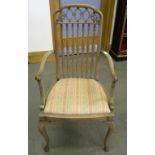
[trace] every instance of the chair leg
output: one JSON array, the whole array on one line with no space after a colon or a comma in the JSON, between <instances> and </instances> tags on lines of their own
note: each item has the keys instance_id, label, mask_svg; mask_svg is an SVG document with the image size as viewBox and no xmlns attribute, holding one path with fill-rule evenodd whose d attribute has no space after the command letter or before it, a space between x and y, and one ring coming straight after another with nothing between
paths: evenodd
<instances>
[{"instance_id":1,"label":"chair leg","mask_svg":"<svg viewBox=\"0 0 155 155\"><path fill-rule=\"evenodd\" d=\"M46 122L40 121L39 122L39 126L38 124L40 134L42 135L45 141L45 145L43 147L44 151L47 152L49 151L49 140L47 132L45 126Z\"/></svg>"},{"instance_id":2,"label":"chair leg","mask_svg":"<svg viewBox=\"0 0 155 155\"><path fill-rule=\"evenodd\" d=\"M108 129L106 135L104 139L104 151L107 152L109 151L109 148L107 143L108 139L111 135L114 129L114 125L115 124L111 123L108 125Z\"/></svg>"}]
</instances>

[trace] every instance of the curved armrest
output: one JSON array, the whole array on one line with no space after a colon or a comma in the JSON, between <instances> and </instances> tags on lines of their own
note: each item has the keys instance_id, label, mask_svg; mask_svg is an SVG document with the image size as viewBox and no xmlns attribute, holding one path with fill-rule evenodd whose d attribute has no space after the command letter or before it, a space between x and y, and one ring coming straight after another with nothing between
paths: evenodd
<instances>
[{"instance_id":1,"label":"curved armrest","mask_svg":"<svg viewBox=\"0 0 155 155\"><path fill-rule=\"evenodd\" d=\"M35 80L37 80L39 86L41 99L41 103L40 108L41 110L44 109L45 103L45 93L43 84L42 79L42 75L44 70L45 64L48 58L52 52L53 51L49 51L45 53L42 59L39 70L36 76L35 75Z\"/></svg>"},{"instance_id":2,"label":"curved armrest","mask_svg":"<svg viewBox=\"0 0 155 155\"><path fill-rule=\"evenodd\" d=\"M40 67L36 76L35 77L36 80L39 81L42 79L42 76L46 62L48 58L52 52L53 50L46 52L43 57L41 62Z\"/></svg>"},{"instance_id":3,"label":"curved armrest","mask_svg":"<svg viewBox=\"0 0 155 155\"><path fill-rule=\"evenodd\" d=\"M117 75L116 75L114 67L113 61L111 57L108 52L104 51L101 51L102 53L106 58L108 62L110 71L111 71L112 77L114 82L118 81Z\"/></svg>"},{"instance_id":4,"label":"curved armrest","mask_svg":"<svg viewBox=\"0 0 155 155\"><path fill-rule=\"evenodd\" d=\"M113 78L111 85L109 97L109 105L111 110L113 111L114 109L113 100L113 96L114 92L115 84L118 80L117 76L115 72L113 61L110 55L108 55L110 54L105 51L102 51L102 53L106 58L108 62L109 68L111 72L112 76L112 80Z\"/></svg>"}]
</instances>

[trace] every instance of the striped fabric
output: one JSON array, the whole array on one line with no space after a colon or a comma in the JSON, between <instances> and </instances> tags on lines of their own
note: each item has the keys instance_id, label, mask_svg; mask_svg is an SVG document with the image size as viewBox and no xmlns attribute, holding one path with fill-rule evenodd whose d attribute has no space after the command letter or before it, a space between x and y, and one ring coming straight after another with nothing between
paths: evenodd
<instances>
[{"instance_id":1,"label":"striped fabric","mask_svg":"<svg viewBox=\"0 0 155 155\"><path fill-rule=\"evenodd\" d=\"M107 99L105 92L102 87L101 84L96 81L92 79L69 78L68 78L66 79L62 79L57 82L52 89L48 96L46 104L44 111L45 113L56 114L76 115L87 114L98 114L109 113L110 111L108 104Z\"/></svg>"}]
</instances>

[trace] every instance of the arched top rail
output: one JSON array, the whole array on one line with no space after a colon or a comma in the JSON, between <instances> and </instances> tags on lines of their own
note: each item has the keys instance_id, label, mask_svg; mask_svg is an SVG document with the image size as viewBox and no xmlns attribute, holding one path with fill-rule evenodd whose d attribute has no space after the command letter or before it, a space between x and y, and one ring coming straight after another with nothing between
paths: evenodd
<instances>
[{"instance_id":1,"label":"arched top rail","mask_svg":"<svg viewBox=\"0 0 155 155\"><path fill-rule=\"evenodd\" d=\"M60 10L55 11L54 15L55 17L55 22L58 23L62 24L70 23L77 24L75 23L83 24L81 23L90 24L88 23L95 24L99 24L102 20L103 16L101 11L96 8L92 5L86 4L68 4L70 5L65 5L59 9Z\"/></svg>"}]
</instances>

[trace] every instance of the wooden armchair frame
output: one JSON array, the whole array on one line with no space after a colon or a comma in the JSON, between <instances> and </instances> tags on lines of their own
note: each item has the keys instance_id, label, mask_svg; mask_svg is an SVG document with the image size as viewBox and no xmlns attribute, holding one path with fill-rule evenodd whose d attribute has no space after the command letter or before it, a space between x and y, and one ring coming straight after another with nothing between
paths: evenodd
<instances>
[{"instance_id":1,"label":"wooden armchair frame","mask_svg":"<svg viewBox=\"0 0 155 155\"><path fill-rule=\"evenodd\" d=\"M50 55L50 54L54 52L56 55L57 76L56 79L58 80L61 78L65 78L63 77L59 77L58 65L58 61L59 57L57 52L58 50L59 49L52 50L54 51L49 51L43 56L38 73L37 74L35 77L38 83L40 91L41 102L40 106L39 121L39 130L45 140L45 145L43 148L45 152L49 151L49 140L45 127L46 124L50 122L57 121L102 121L106 121L108 125L108 129L106 135L104 139L104 150L107 151L108 151L108 147L107 143L108 139L112 132L114 127L114 119L113 121L114 113L114 109L113 96L114 92L115 84L118 80L114 69L114 65L111 56L105 51L101 51L101 48L97 50L99 50L100 51L95 53L99 53L101 52L105 57L108 63L110 71L112 76L112 80L110 94L108 100L110 111L110 113L97 115L93 115L79 116L81 115L74 117L76 116L67 116L65 115L63 116L46 113L45 114L44 109L46 105L46 101L48 94L49 91L45 92L44 89L44 87L42 79L43 73L45 66L47 60ZM68 5L60 9L67 8L75 7L80 8L80 7L89 8L96 12L100 14L102 19L102 13L101 13L92 6L90 5ZM101 42L100 37L99 38L99 42ZM60 11L56 11L56 13L58 12ZM102 21L101 19L101 23L102 25ZM92 52L94 55L96 54ZM68 54L67 52L67 56L68 58ZM99 54L96 55L99 56Z\"/></svg>"}]
</instances>

